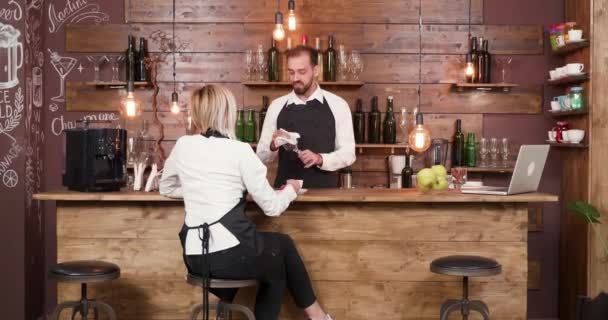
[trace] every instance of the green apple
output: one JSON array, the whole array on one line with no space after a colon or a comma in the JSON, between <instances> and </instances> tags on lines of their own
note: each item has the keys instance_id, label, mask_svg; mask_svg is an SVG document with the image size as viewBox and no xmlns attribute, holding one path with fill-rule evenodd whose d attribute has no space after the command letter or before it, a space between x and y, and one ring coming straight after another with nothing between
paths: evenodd
<instances>
[{"instance_id":1,"label":"green apple","mask_svg":"<svg viewBox=\"0 0 608 320\"><path fill-rule=\"evenodd\" d=\"M447 172L446 168L442 165L433 165L431 168L438 178L439 177L445 177L447 176Z\"/></svg>"},{"instance_id":2,"label":"green apple","mask_svg":"<svg viewBox=\"0 0 608 320\"><path fill-rule=\"evenodd\" d=\"M438 191L443 191L447 189L448 189L448 180L445 178L447 177L437 177L434 184L433 185L433 190Z\"/></svg>"},{"instance_id":3,"label":"green apple","mask_svg":"<svg viewBox=\"0 0 608 320\"><path fill-rule=\"evenodd\" d=\"M437 177L435 173L431 169L427 168L426 168L419 171L416 176L417 180L417 185L422 191L426 191L430 190L435 182Z\"/></svg>"}]
</instances>

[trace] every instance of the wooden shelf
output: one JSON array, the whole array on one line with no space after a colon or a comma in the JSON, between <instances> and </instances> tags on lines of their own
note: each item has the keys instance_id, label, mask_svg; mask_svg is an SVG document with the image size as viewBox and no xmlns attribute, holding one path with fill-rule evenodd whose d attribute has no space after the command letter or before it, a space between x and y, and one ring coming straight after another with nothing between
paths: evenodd
<instances>
[{"instance_id":1,"label":"wooden shelf","mask_svg":"<svg viewBox=\"0 0 608 320\"><path fill-rule=\"evenodd\" d=\"M127 87L127 82L125 81L111 82L113 81L102 81L100 82L85 82L84 84L88 86L94 86L99 88L112 89L123 89ZM138 81L134 82L134 87L151 87L152 83L151 82L143 81Z\"/></svg>"},{"instance_id":2,"label":"wooden shelf","mask_svg":"<svg viewBox=\"0 0 608 320\"><path fill-rule=\"evenodd\" d=\"M464 167L467 171L467 173L511 173L514 171L514 167Z\"/></svg>"},{"instance_id":3,"label":"wooden shelf","mask_svg":"<svg viewBox=\"0 0 608 320\"><path fill-rule=\"evenodd\" d=\"M551 142L548 144L552 147L567 148L588 148L588 145L580 143L576 144L570 143L563 143Z\"/></svg>"},{"instance_id":4,"label":"wooden shelf","mask_svg":"<svg viewBox=\"0 0 608 320\"><path fill-rule=\"evenodd\" d=\"M579 115L586 115L588 114L588 110L586 109L582 109L578 110L562 111L557 112L549 111L549 114L554 117L576 116Z\"/></svg>"},{"instance_id":5,"label":"wooden shelf","mask_svg":"<svg viewBox=\"0 0 608 320\"><path fill-rule=\"evenodd\" d=\"M590 42L589 40L585 40L585 41L573 43L570 43L560 47L557 47L559 48L554 50L551 52L555 55L566 55L568 54L590 46Z\"/></svg>"},{"instance_id":6,"label":"wooden shelf","mask_svg":"<svg viewBox=\"0 0 608 320\"><path fill-rule=\"evenodd\" d=\"M554 80L548 80L548 84L551 85L564 85L575 84L587 81L590 78L586 72L585 74L573 76L569 76Z\"/></svg>"},{"instance_id":7,"label":"wooden shelf","mask_svg":"<svg viewBox=\"0 0 608 320\"><path fill-rule=\"evenodd\" d=\"M280 82L258 81L247 81L241 83L246 86L257 87L280 86L292 86L292 82ZM344 86L359 87L364 85L364 83L359 81L345 81L327 82L323 81L318 83L322 86Z\"/></svg>"},{"instance_id":8,"label":"wooden shelf","mask_svg":"<svg viewBox=\"0 0 608 320\"><path fill-rule=\"evenodd\" d=\"M510 92L512 88L517 87L517 84L503 83L455 83L451 84L460 92L462 92L465 90L470 90L491 91L497 91Z\"/></svg>"}]
</instances>

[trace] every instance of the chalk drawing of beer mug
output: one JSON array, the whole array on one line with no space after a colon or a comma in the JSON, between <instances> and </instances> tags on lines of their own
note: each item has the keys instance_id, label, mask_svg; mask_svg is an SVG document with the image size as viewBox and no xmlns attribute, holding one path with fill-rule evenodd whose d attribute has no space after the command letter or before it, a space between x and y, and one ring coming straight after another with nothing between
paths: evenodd
<instances>
[{"instance_id":1,"label":"chalk drawing of beer mug","mask_svg":"<svg viewBox=\"0 0 608 320\"><path fill-rule=\"evenodd\" d=\"M23 66L23 47L22 43L18 41L18 39L21 33L11 25L0 23L0 89L8 89L17 86L19 82L17 75L17 71Z\"/></svg>"}]
</instances>

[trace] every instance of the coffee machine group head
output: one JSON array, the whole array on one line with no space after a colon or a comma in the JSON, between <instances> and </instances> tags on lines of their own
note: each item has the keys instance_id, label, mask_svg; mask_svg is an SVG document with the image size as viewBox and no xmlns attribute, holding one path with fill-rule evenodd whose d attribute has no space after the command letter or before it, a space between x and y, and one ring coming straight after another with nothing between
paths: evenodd
<instances>
[{"instance_id":1,"label":"coffee machine group head","mask_svg":"<svg viewBox=\"0 0 608 320\"><path fill-rule=\"evenodd\" d=\"M117 191L126 184L126 130L111 128L89 128L87 121L82 128L70 129L65 129L63 183L69 190L89 192L108 191Z\"/></svg>"}]
</instances>

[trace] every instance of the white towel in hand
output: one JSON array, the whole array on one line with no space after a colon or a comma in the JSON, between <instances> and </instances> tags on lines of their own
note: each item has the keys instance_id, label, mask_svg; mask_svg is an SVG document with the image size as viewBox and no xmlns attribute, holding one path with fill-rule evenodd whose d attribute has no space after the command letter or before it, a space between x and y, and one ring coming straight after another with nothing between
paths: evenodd
<instances>
[{"instance_id":1,"label":"white towel in hand","mask_svg":"<svg viewBox=\"0 0 608 320\"><path fill-rule=\"evenodd\" d=\"M289 132L283 129L279 129L283 132L286 133L289 137L284 136L280 136L275 139L274 143L277 148L285 144L289 144L297 146L298 140L300 137L299 133L295 132Z\"/></svg>"}]
</instances>

